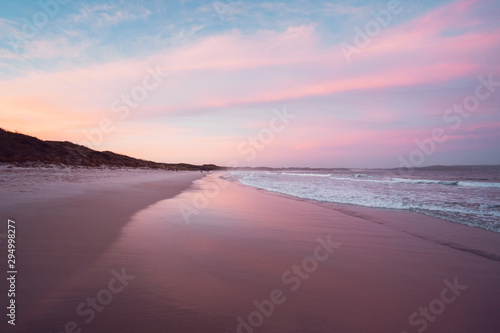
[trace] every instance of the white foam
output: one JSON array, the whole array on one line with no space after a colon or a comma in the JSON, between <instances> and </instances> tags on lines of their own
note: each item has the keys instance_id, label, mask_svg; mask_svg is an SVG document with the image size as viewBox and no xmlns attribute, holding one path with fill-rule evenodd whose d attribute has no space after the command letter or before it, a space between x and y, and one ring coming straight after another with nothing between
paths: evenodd
<instances>
[{"instance_id":1,"label":"white foam","mask_svg":"<svg viewBox=\"0 0 500 333\"><path fill-rule=\"evenodd\" d=\"M464 181L459 181L458 184L459 186L474 187L483 187L500 188L500 183L488 182L482 182Z\"/></svg>"},{"instance_id":2,"label":"white foam","mask_svg":"<svg viewBox=\"0 0 500 333\"><path fill-rule=\"evenodd\" d=\"M283 172L280 174L285 175L301 176L312 177L329 177L332 175L330 174L323 174L305 173L293 173Z\"/></svg>"},{"instance_id":3,"label":"white foam","mask_svg":"<svg viewBox=\"0 0 500 333\"><path fill-rule=\"evenodd\" d=\"M372 178L338 174L334 176L322 174L288 173L274 174L254 173L250 174L239 174L240 182L247 185L300 198L326 202L357 205L376 208L411 210L446 219L455 222L483 228L494 231L500 231L500 206L497 199L500 195L497 191L498 183L468 182L427 179L388 178L385 174L377 175ZM471 190L464 188L459 186L467 186ZM283 177L283 175L300 177Z\"/></svg>"},{"instance_id":4,"label":"white foam","mask_svg":"<svg viewBox=\"0 0 500 333\"><path fill-rule=\"evenodd\" d=\"M394 181L402 183L424 184L431 184L450 185L458 185L459 181L447 181L439 180L419 179L409 179L397 178L393 178Z\"/></svg>"}]
</instances>

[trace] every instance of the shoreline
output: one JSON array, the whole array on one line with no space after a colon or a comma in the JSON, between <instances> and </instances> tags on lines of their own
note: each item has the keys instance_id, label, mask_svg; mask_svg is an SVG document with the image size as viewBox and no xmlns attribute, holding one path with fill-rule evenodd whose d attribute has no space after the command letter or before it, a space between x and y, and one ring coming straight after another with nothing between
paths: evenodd
<instances>
[{"instance_id":1,"label":"shoreline","mask_svg":"<svg viewBox=\"0 0 500 333\"><path fill-rule=\"evenodd\" d=\"M413 236L422 238L458 250L471 253L495 261L500 261L500 233L487 229L476 226L472 226L455 222L439 217L428 215L424 213L402 209L369 207L360 205L329 202L315 200L297 197L290 195L258 188L238 182L238 184L258 191L262 191L270 195L280 197L299 202L303 202L329 209L351 216L364 219L372 223L380 224L392 229L407 233ZM450 228L456 230L446 235L440 233Z\"/></svg>"},{"instance_id":2,"label":"shoreline","mask_svg":"<svg viewBox=\"0 0 500 333\"><path fill-rule=\"evenodd\" d=\"M18 237L25 252L19 286L20 298L26 301L22 308L27 317L20 319L16 332L63 331L66 323L73 322L84 331L99 333L114 331L130 333L139 331L185 333L315 332L382 333L416 332L425 326L428 333L496 332L500 321L495 315L500 303L500 266L497 261L449 246L455 244L497 254L500 235L412 212L323 204L250 187L235 181L225 181L219 194L210 198L209 203L186 223L179 209L182 204L192 204L205 189L219 183L215 174L205 177L198 173L187 173L193 182L179 184L182 189L168 198L156 202L132 214L115 238L100 238L105 250L92 254L92 246L80 239L76 247L63 234L42 228L25 229ZM94 238L107 227L91 218L100 214L113 218L125 213L122 208L106 210L97 196L76 198L54 199L53 206L43 208L61 216L75 216L74 207L92 207L93 211L81 211L85 218L80 229L70 231L77 235L86 232ZM91 297L99 296L116 272L122 269L135 278L109 302L101 298L103 311L94 311L95 317L79 315L75 311ZM128 192L112 181L95 189L103 195L114 193L115 203L123 203L126 198L134 205L144 191L162 192L166 185L128 185ZM66 252L59 253L40 240L38 251L27 251L40 236L53 237ZM443 309L434 308L433 321L426 320L418 310L442 302ZM443 293L451 301L453 289L457 293L450 304L440 300ZM44 211L39 220L49 225L55 222L46 219L48 213ZM57 281L51 285L42 285L56 276ZM56 225L63 226L67 221L62 220ZM95 230L88 230L90 220ZM60 274L74 269L71 275ZM29 271L42 274L29 275ZM51 292L40 293L43 288ZM37 295L41 298L29 301Z\"/></svg>"},{"instance_id":3,"label":"shoreline","mask_svg":"<svg viewBox=\"0 0 500 333\"><path fill-rule=\"evenodd\" d=\"M467 173L462 170L453 170L449 172L423 170L416 174L403 178L384 169L378 171L366 170L364 174L355 174L351 172L344 172L323 174L319 173L255 172L250 173L240 172L230 174L244 184L275 192L302 198L347 205L354 205L363 207L404 210L416 212L453 222L500 233L500 213L498 204L500 184L497 171L492 168L484 168L477 171L472 169Z\"/></svg>"},{"instance_id":4,"label":"shoreline","mask_svg":"<svg viewBox=\"0 0 500 333\"><path fill-rule=\"evenodd\" d=\"M146 170L105 170L87 169L88 173L78 181L66 179L74 175L69 174L63 179L59 179L62 175L53 173L61 170L46 170L41 172L47 177L33 185L27 178L22 186L31 186L30 190L2 187L4 191L10 190L12 194L0 203L0 218L6 221L10 219L16 221L16 247L19 275L17 299L21 305L20 312L27 312L40 306L39 302L63 285L62 279L78 274L104 253L120 235L123 228L134 214L159 201L174 197L190 187L193 181L204 176L199 173L189 171L177 172ZM22 170L34 173L33 178L40 177L40 170ZM1 290L8 290L6 282L2 281L0 285ZM11 180L17 187L17 177ZM64 172L74 172L74 169L65 169ZM82 169L75 170L81 173ZM20 177L27 175L23 173Z\"/></svg>"}]
</instances>

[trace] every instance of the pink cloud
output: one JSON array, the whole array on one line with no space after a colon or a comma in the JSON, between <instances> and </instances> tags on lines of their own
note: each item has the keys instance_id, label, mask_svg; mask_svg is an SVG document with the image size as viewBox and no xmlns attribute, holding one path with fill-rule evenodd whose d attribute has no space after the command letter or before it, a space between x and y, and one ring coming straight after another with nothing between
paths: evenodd
<instances>
[{"instance_id":1,"label":"pink cloud","mask_svg":"<svg viewBox=\"0 0 500 333\"><path fill-rule=\"evenodd\" d=\"M125 141L125 136L136 137L146 135L139 125L141 121L150 122L151 117L176 113L184 110L220 108L229 109L246 105L276 102L287 104L299 99L348 93L361 96L368 91L376 93L387 88L442 84L461 78L476 78L479 74L500 73L497 61L484 56L500 51L500 30L477 32L483 23L480 17L470 17L470 11L480 5L479 1L456 1L409 22L386 29L348 63L338 45L324 47L314 25L291 27L284 31L261 31L248 36L236 30L222 35L208 37L193 44L167 50L144 59L121 60L79 68L62 69L52 73L33 71L23 77L0 81L0 106L4 111L0 119L5 127L48 138L60 137L63 129L67 140L82 142L81 129L97 126L102 118L110 118L120 124L120 130L115 135ZM376 108L371 104L359 108L358 123L337 120L328 128L304 121L294 133L302 133L305 137L298 140L286 135L289 149L302 151L383 145L397 147L411 144L412 140L391 131L367 130L362 121L393 122L401 116L391 100L380 102ZM141 84L149 66L154 68L158 65L163 70L172 74L136 108L130 110L129 118L119 121L111 106L123 94L130 94L132 88ZM204 140L218 153L224 156L232 154L237 138L231 139L223 136ZM183 159L199 148L196 139L193 143L181 142L177 148L170 148L170 153ZM35 45L47 55L52 55L54 51L50 44ZM467 33L452 35L445 34L451 28L467 28ZM151 156L161 154L162 143L151 146ZM406 133L408 138L425 137L426 131ZM153 139L163 137L159 129L152 134ZM268 150L279 154L278 142ZM339 110L331 113L331 118L348 111ZM140 148L130 148L130 153L140 153ZM109 136L106 143L113 144L113 136ZM209 158L211 154L203 152L201 158ZM363 102L360 96L356 102L358 106ZM315 110L310 110L311 117L315 118ZM316 133L309 131L307 125L315 129ZM186 137L193 133L187 130Z\"/></svg>"},{"instance_id":2,"label":"pink cloud","mask_svg":"<svg viewBox=\"0 0 500 333\"><path fill-rule=\"evenodd\" d=\"M441 30L457 22L466 21L467 10L475 2L458 2L462 6L451 15L443 15L454 6L447 6L405 25L394 27L373 41L372 45L362 50L358 59L351 64L347 64L337 45L326 49L318 46L318 38L314 26L293 27L283 32L262 31L254 35L246 36L237 31L225 35L210 37L196 44L177 49L142 60L121 61L51 74L32 74L18 82L18 86L26 87L15 91L25 91L32 85L31 92L49 99L61 99L61 95L71 95L76 103L64 102L62 107L72 109L83 104L102 109L122 92L126 92L145 75L146 64L159 64L164 69L172 72L172 81L168 82L160 89L164 97L153 101L153 105L158 105L158 112L191 108L219 107L249 103L266 102L351 91L440 82L476 74L489 65L478 62L476 57L499 45L500 31L478 36L472 33L448 38L438 36ZM361 68L367 61L371 66ZM9 87L14 82L3 82ZM404 60L407 55L411 61Z\"/></svg>"}]
</instances>

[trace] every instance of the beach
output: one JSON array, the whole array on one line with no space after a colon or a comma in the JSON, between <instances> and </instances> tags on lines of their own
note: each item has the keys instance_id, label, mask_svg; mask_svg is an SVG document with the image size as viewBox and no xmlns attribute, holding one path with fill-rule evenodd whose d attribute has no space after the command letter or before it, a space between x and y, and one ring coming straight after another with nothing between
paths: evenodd
<instances>
[{"instance_id":1,"label":"beach","mask_svg":"<svg viewBox=\"0 0 500 333\"><path fill-rule=\"evenodd\" d=\"M363 0L327 1L225 1L35 0L3 2L0 25L5 42L0 44L0 228L0 333L500 333L500 19L500 0L376 1Z\"/></svg>"},{"instance_id":2,"label":"beach","mask_svg":"<svg viewBox=\"0 0 500 333\"><path fill-rule=\"evenodd\" d=\"M2 331L13 332L265 332L392 332L396 333L429 332L449 333L466 332L496 333L500 325L498 310L500 303L500 234L447 221L413 212L317 202L269 192L247 186L214 173L203 175L198 172L134 171L116 171L114 176L100 176L97 171L73 183L70 177L58 180L57 187L51 179L41 185L25 184L25 191L13 191L13 179L4 181L0 213L3 221L16 220L16 250L18 260L16 326L2 322ZM0 286L2 293L9 287L4 280ZM2 242L2 252L6 254L6 248Z\"/></svg>"}]
</instances>

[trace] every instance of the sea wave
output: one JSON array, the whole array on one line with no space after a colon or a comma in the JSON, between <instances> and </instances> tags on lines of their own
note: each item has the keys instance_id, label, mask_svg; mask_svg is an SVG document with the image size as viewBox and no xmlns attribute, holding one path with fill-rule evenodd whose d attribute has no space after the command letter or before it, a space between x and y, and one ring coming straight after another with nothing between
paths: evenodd
<instances>
[{"instance_id":1,"label":"sea wave","mask_svg":"<svg viewBox=\"0 0 500 333\"><path fill-rule=\"evenodd\" d=\"M492 182L484 182L466 181L444 180L420 179L394 178L382 179L381 177L380 179L361 177L355 177L356 178L346 177L330 177L331 179L336 180L343 180L361 182L386 183L399 183L408 184L431 185L461 186L468 187L500 188L500 183Z\"/></svg>"},{"instance_id":2,"label":"sea wave","mask_svg":"<svg viewBox=\"0 0 500 333\"><path fill-rule=\"evenodd\" d=\"M369 177L356 177L354 173L346 174L328 174L283 172L274 175L261 173L245 174L238 174L238 181L246 185L303 199L378 208L409 210L437 217L458 223L500 232L500 207L497 200L500 183L473 181L440 179L419 179L397 178L386 173Z\"/></svg>"},{"instance_id":3,"label":"sea wave","mask_svg":"<svg viewBox=\"0 0 500 333\"><path fill-rule=\"evenodd\" d=\"M282 172L281 175L286 175L299 176L316 177L329 177L332 175L330 174L325 174L307 173L294 173Z\"/></svg>"},{"instance_id":4,"label":"sea wave","mask_svg":"<svg viewBox=\"0 0 500 333\"><path fill-rule=\"evenodd\" d=\"M346 176L341 176L329 174L309 173L302 173L282 172L277 175L307 177L328 177L333 180L375 183L399 183L406 184L429 185L461 186L468 187L495 188L500 188L500 183L496 182L463 181L455 180L445 180L423 179L399 178L379 178L364 174L357 174ZM269 175L272 173L266 173Z\"/></svg>"},{"instance_id":5,"label":"sea wave","mask_svg":"<svg viewBox=\"0 0 500 333\"><path fill-rule=\"evenodd\" d=\"M476 187L485 187L500 188L500 183L490 182L483 182L465 181L459 181L458 184L459 186Z\"/></svg>"},{"instance_id":6,"label":"sea wave","mask_svg":"<svg viewBox=\"0 0 500 333\"><path fill-rule=\"evenodd\" d=\"M396 178L392 178L394 181L402 183L423 184L431 184L446 185L450 185L454 186L459 185L459 181L446 181L440 180L420 179L412 179Z\"/></svg>"},{"instance_id":7,"label":"sea wave","mask_svg":"<svg viewBox=\"0 0 500 333\"><path fill-rule=\"evenodd\" d=\"M355 174L354 177L359 178L365 178L372 177L366 174Z\"/></svg>"}]
</instances>

